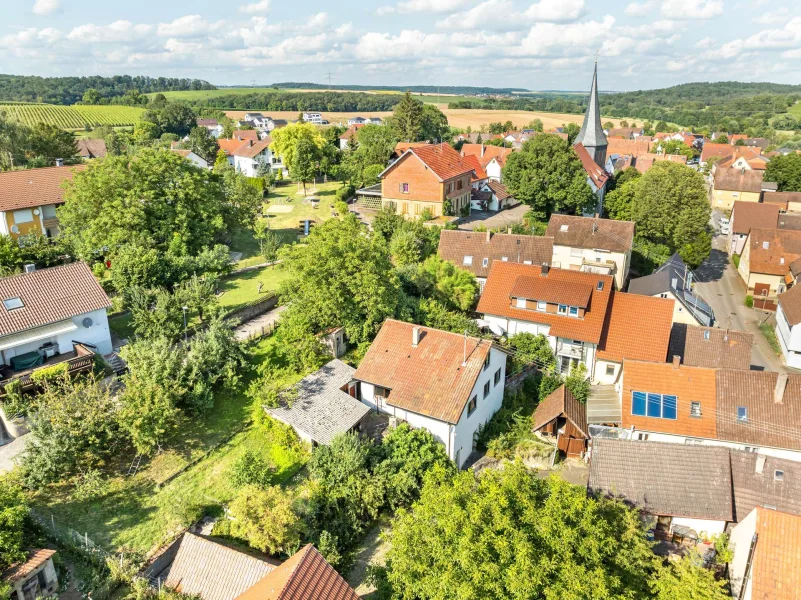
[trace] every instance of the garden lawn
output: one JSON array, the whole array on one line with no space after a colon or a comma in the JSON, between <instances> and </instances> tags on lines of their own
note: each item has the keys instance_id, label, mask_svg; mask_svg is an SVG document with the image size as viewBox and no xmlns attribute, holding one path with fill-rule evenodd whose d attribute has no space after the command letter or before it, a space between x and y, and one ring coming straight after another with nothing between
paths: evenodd
<instances>
[{"instance_id":1,"label":"garden lawn","mask_svg":"<svg viewBox=\"0 0 801 600\"><path fill-rule=\"evenodd\" d=\"M108 320L109 327L113 333L122 339L131 339L134 334L133 322L131 313L129 312L113 317Z\"/></svg>"},{"instance_id":2,"label":"garden lawn","mask_svg":"<svg viewBox=\"0 0 801 600\"><path fill-rule=\"evenodd\" d=\"M229 311L239 308L248 303L256 300L270 292L276 291L284 280L289 279L289 273L278 266L272 266L261 269L249 271L234 275L221 280L219 287L223 293L218 299L220 305ZM262 292L258 292L259 283L263 283Z\"/></svg>"},{"instance_id":3,"label":"garden lawn","mask_svg":"<svg viewBox=\"0 0 801 600\"><path fill-rule=\"evenodd\" d=\"M151 459L145 459L135 476L126 476L133 453L108 469L115 474L111 477L101 495L84 499L74 498L66 487L48 488L33 497L32 502L35 510L48 521L52 516L56 526L76 530L107 550L126 549L144 553L154 550L204 514L222 514L221 504L229 502L235 493L228 476L230 467L238 457L248 450L262 454L276 469L273 482L277 484L285 483L304 466L305 458L288 452L274 442L262 427L248 426L254 408L253 403L245 394L249 381L245 379L235 391L217 394L213 411L204 419L190 419L184 426L165 446L166 450ZM275 338L265 338L252 348L251 359L254 364L273 359L276 346ZM225 440L223 445L170 481L170 477Z\"/></svg>"}]
</instances>

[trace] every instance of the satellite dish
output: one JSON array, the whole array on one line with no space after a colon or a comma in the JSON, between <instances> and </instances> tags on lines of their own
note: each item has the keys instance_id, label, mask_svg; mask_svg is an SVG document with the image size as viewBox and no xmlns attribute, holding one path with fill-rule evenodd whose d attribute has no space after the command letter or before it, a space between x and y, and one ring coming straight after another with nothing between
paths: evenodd
<instances>
[{"instance_id":1,"label":"satellite dish","mask_svg":"<svg viewBox=\"0 0 801 600\"><path fill-rule=\"evenodd\" d=\"M19 232L19 227L16 225L12 225L11 228L10 227L12 233L18 234Z\"/></svg>"},{"instance_id":2,"label":"satellite dish","mask_svg":"<svg viewBox=\"0 0 801 600\"><path fill-rule=\"evenodd\" d=\"M93 322L91 318L87 317L85 317L82 322L82 325L86 328L90 328L93 324Z\"/></svg>"},{"instance_id":3,"label":"satellite dish","mask_svg":"<svg viewBox=\"0 0 801 600\"><path fill-rule=\"evenodd\" d=\"M38 216L40 213L39 209L34 209L33 214Z\"/></svg>"}]
</instances>

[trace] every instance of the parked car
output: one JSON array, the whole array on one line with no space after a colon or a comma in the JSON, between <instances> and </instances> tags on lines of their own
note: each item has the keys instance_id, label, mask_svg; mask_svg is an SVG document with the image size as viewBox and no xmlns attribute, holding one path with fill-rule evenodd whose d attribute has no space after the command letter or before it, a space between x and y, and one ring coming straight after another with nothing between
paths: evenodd
<instances>
[{"instance_id":1,"label":"parked car","mask_svg":"<svg viewBox=\"0 0 801 600\"><path fill-rule=\"evenodd\" d=\"M730 220L726 218L721 218L719 222L719 226L720 234L724 235L728 235L730 232Z\"/></svg>"}]
</instances>

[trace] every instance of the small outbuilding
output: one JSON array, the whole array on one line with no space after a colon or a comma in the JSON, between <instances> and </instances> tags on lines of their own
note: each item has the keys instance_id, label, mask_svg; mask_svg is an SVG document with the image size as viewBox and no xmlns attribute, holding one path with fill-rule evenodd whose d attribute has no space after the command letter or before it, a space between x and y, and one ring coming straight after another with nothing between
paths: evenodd
<instances>
[{"instance_id":1,"label":"small outbuilding","mask_svg":"<svg viewBox=\"0 0 801 600\"><path fill-rule=\"evenodd\" d=\"M58 589L58 580L52 557L55 555L56 551L51 549L40 549L29 553L26 561L13 565L0 576L0 581L6 582L11 588L10 596L11 600L35 600L35 598L56 596Z\"/></svg>"},{"instance_id":2,"label":"small outbuilding","mask_svg":"<svg viewBox=\"0 0 801 600\"><path fill-rule=\"evenodd\" d=\"M589 438L586 411L586 406L579 402L565 386L561 386L545 398L538 406L533 415L533 426L534 430L556 439L557 448L569 457L581 457L585 452Z\"/></svg>"},{"instance_id":3,"label":"small outbuilding","mask_svg":"<svg viewBox=\"0 0 801 600\"><path fill-rule=\"evenodd\" d=\"M267 414L280 421L293 427L302 440L315 444L328 445L338 435L356 428L364 417L370 412L370 407L355 398L356 389L353 379L354 369L338 359L334 359L313 373L301 380L295 387L297 394L293 400L275 408L264 407Z\"/></svg>"}]
</instances>

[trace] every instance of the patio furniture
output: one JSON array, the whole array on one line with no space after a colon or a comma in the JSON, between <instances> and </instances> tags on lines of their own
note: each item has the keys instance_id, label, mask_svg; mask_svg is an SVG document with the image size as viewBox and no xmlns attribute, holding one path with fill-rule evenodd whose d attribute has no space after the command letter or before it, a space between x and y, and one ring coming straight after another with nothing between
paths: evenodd
<instances>
[{"instance_id":1,"label":"patio furniture","mask_svg":"<svg viewBox=\"0 0 801 600\"><path fill-rule=\"evenodd\" d=\"M19 371L31 368L43 364L44 360L41 354L36 351L31 351L11 358L10 361L11 366L15 371Z\"/></svg>"}]
</instances>

